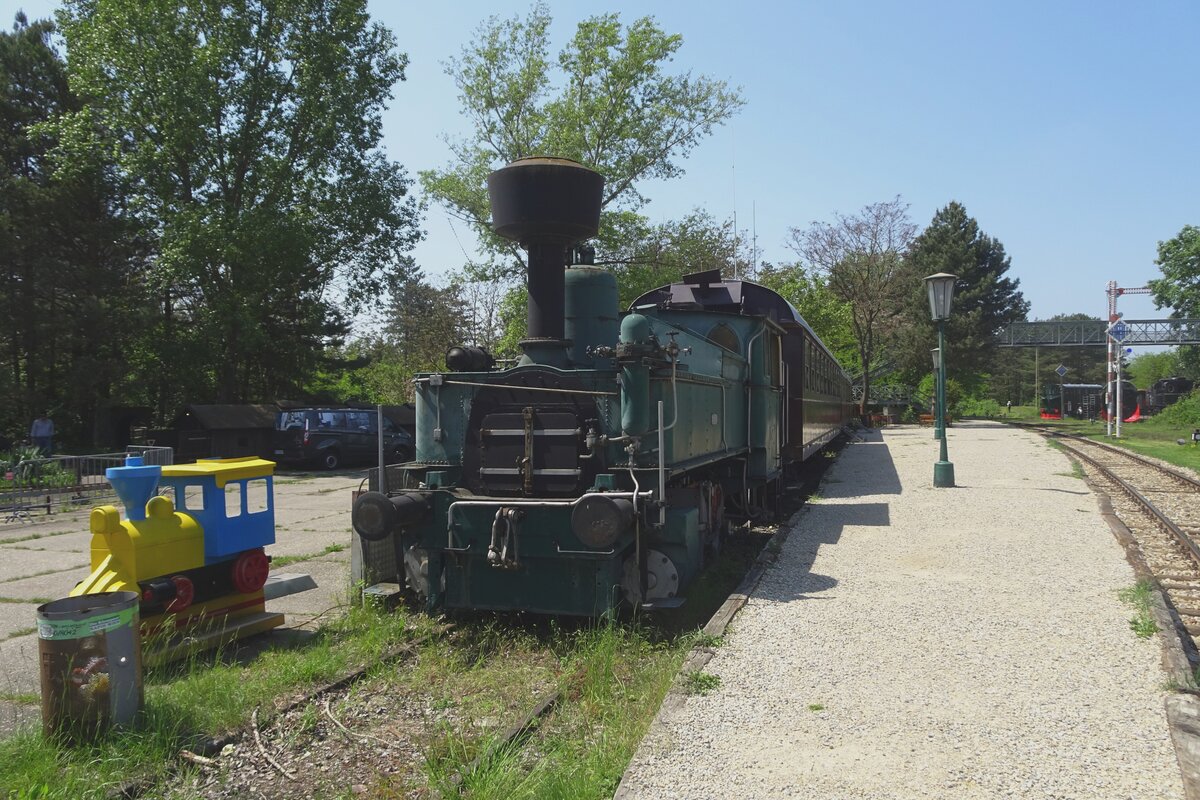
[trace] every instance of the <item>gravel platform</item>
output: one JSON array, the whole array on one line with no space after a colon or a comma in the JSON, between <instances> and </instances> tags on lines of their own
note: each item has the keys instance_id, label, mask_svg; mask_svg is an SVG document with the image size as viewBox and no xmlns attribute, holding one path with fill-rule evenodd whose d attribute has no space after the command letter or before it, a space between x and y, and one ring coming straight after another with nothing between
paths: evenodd
<instances>
[{"instance_id":1,"label":"gravel platform","mask_svg":"<svg viewBox=\"0 0 1200 800\"><path fill-rule=\"evenodd\" d=\"M1163 709L1166 686L1157 638L1138 639L1128 626L1132 611L1116 595L1136 580L1085 483L1072 475L1068 458L1031 433L989 423L966 423L951 428L948 446L959 486L935 490L931 481L938 448L929 428L892 427L846 448L823 484L818 502L798 512L792 533L705 669L721 680L712 692L665 704L617 790L618 798L1179 798L1184 795Z\"/></svg>"}]
</instances>

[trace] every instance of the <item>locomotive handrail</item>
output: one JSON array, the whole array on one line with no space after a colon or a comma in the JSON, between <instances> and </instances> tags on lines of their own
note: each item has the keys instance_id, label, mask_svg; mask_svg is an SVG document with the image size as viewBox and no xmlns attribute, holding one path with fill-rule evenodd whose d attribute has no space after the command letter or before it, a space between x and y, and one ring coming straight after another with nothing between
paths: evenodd
<instances>
[{"instance_id":1,"label":"locomotive handrail","mask_svg":"<svg viewBox=\"0 0 1200 800\"><path fill-rule=\"evenodd\" d=\"M588 492L576 498L566 499L531 499L500 497L486 500L471 499L455 500L450 503L448 507L463 506L495 506L499 505L537 507L553 507L575 505L590 497L601 497L613 499L634 499L634 492L628 491L614 491L612 492ZM649 490L636 493L639 499L653 497L654 492Z\"/></svg>"},{"instance_id":2,"label":"locomotive handrail","mask_svg":"<svg viewBox=\"0 0 1200 800\"><path fill-rule=\"evenodd\" d=\"M486 388L505 388L528 391L570 394L580 394L594 396L616 397L619 393L590 390L513 385L504 383L491 383L466 381L449 378L442 376L443 385L448 384L462 385ZM429 383L429 377L415 379L417 383Z\"/></svg>"},{"instance_id":3,"label":"locomotive handrail","mask_svg":"<svg viewBox=\"0 0 1200 800\"><path fill-rule=\"evenodd\" d=\"M598 557L614 555L617 551L615 547L607 551L585 550L567 550L562 548L556 540L554 542L557 554L569 555L590 556Z\"/></svg>"},{"instance_id":4,"label":"locomotive handrail","mask_svg":"<svg viewBox=\"0 0 1200 800\"><path fill-rule=\"evenodd\" d=\"M514 498L497 498L489 500L455 500L448 505L446 513L447 519L447 550L464 553L465 549L454 547L453 534L455 526L454 512L457 507L463 506L478 507L482 506L551 507L561 507L574 506L591 497L621 498L634 500L635 504L638 499L647 499L653 497L654 491L636 492L589 492L572 499L554 500L538 500Z\"/></svg>"}]
</instances>

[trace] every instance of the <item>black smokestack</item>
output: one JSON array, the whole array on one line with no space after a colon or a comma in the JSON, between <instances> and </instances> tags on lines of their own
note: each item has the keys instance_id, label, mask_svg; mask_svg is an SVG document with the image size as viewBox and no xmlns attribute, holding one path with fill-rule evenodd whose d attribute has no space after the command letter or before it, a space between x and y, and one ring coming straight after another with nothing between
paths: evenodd
<instances>
[{"instance_id":1,"label":"black smokestack","mask_svg":"<svg viewBox=\"0 0 1200 800\"><path fill-rule=\"evenodd\" d=\"M567 249L579 241L595 236L598 230L604 180L600 174L568 159L537 157L517 160L487 176L494 231L501 237L517 241L528 253L528 337L532 339L564 339L564 273Z\"/></svg>"}]
</instances>

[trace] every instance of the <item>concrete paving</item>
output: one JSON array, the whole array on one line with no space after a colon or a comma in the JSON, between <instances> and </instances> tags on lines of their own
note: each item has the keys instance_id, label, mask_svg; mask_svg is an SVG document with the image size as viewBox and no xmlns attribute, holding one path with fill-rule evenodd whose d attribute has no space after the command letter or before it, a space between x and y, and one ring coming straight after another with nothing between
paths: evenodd
<instances>
[{"instance_id":1,"label":"concrete paving","mask_svg":"<svg viewBox=\"0 0 1200 800\"><path fill-rule=\"evenodd\" d=\"M26 632L35 628L37 603L65 596L89 571L91 534L87 531L90 508L36 519L31 522L0 524L0 736L41 717L35 697L39 691L38 643L36 634ZM281 473L275 483L276 543L266 549L274 558L288 557L290 563L275 569L283 572L312 574L318 588L267 602L267 609L286 614L286 626L269 633L268 637L294 637L299 632L314 628L345 607L350 595L350 516L351 492L359 487L365 472L341 471L334 473ZM342 548L330 553L327 548Z\"/></svg>"}]
</instances>

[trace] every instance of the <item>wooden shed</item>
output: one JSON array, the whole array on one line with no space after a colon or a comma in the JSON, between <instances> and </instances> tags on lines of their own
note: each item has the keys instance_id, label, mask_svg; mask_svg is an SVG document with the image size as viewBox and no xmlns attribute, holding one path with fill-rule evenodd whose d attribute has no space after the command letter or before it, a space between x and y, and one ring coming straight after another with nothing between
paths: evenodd
<instances>
[{"instance_id":1,"label":"wooden shed","mask_svg":"<svg viewBox=\"0 0 1200 800\"><path fill-rule=\"evenodd\" d=\"M186 463L201 458L225 458L247 456L256 456L270 460L274 450L273 436L278 410L277 406L272 405L189 405L175 419L170 427L175 433L175 463Z\"/></svg>"}]
</instances>

